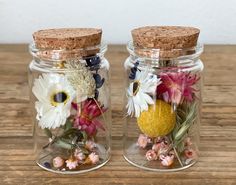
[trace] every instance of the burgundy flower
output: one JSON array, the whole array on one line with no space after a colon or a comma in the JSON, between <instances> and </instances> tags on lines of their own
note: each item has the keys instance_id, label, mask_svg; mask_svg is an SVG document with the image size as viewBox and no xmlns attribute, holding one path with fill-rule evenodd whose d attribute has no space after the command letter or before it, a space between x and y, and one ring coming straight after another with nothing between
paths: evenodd
<instances>
[{"instance_id":1,"label":"burgundy flower","mask_svg":"<svg viewBox=\"0 0 236 185\"><path fill-rule=\"evenodd\" d=\"M106 111L106 109L99 105L99 103L92 99L91 100L87 100L83 103L82 104L82 108L81 112L76 118L74 123L74 127L78 128L81 130L85 131L89 136L93 136L97 133L97 129L99 128L103 130L105 130L105 129L102 124L99 120L95 119L96 118Z\"/></svg>"},{"instance_id":2,"label":"burgundy flower","mask_svg":"<svg viewBox=\"0 0 236 185\"><path fill-rule=\"evenodd\" d=\"M172 72L167 72L169 73L161 73L160 76L162 83L158 86L157 87L157 94L158 98L163 98L165 102L171 103L169 102L178 104L181 102L182 98L184 98L188 101L192 101L193 99L193 95L194 91L197 91L192 87L199 79L200 78L196 76L198 75L193 75L189 73L181 72L176 73Z\"/></svg>"}]
</instances>

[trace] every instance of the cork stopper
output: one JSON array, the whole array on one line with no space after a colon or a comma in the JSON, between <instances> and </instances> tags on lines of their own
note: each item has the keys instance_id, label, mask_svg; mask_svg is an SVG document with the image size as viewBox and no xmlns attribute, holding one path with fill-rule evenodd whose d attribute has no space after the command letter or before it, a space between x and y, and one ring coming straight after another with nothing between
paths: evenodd
<instances>
[{"instance_id":1,"label":"cork stopper","mask_svg":"<svg viewBox=\"0 0 236 185\"><path fill-rule=\"evenodd\" d=\"M153 53L154 52L150 50L152 49L159 49L159 56L157 57L166 58L171 58L180 56L184 55L187 49L197 46L197 42L200 31L199 29L191 27L173 26L145 26L147 27L142 27L132 30L133 44L136 49L135 52L141 56L152 57Z\"/></svg>"},{"instance_id":2,"label":"cork stopper","mask_svg":"<svg viewBox=\"0 0 236 185\"><path fill-rule=\"evenodd\" d=\"M76 57L83 56L87 56L95 54L98 52L98 48L94 49L86 49L98 46L101 42L102 31L101 29L91 28L61 28L57 29L52 29L40 30L34 33L33 32L33 37L36 49L38 49L42 51L39 53L41 57L46 58L53 58L57 57L57 59L63 59ZM63 50L60 52L54 50L56 50Z\"/></svg>"}]
</instances>

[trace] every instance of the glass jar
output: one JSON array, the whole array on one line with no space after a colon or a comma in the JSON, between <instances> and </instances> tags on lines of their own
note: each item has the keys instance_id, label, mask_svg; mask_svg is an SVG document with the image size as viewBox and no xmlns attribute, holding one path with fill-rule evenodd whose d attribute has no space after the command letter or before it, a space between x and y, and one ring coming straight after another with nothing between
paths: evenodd
<instances>
[{"instance_id":1,"label":"glass jar","mask_svg":"<svg viewBox=\"0 0 236 185\"><path fill-rule=\"evenodd\" d=\"M127 161L133 165L145 169L155 171L175 171L184 169L191 166L197 161L199 154L199 131L200 117L201 95L201 73L203 69L203 64L199 58L203 50L203 46L197 43L199 32L197 28L183 27L175 27L169 26L157 27L144 27L136 29L132 31L133 40L127 44L127 48L130 54L124 64L126 72L125 99L126 121L124 125L124 137L123 144L124 156Z\"/></svg>"},{"instance_id":2,"label":"glass jar","mask_svg":"<svg viewBox=\"0 0 236 185\"><path fill-rule=\"evenodd\" d=\"M79 29L56 29L39 31L34 33L34 43L28 46L33 59L29 66L29 81L31 92L31 104L34 126L34 134L36 162L43 169L53 172L66 174L86 172L96 169L104 165L110 159L110 126L111 120L109 78L109 63L104 56L108 46L100 43L101 35L101 30L93 29L77 28Z\"/></svg>"}]
</instances>

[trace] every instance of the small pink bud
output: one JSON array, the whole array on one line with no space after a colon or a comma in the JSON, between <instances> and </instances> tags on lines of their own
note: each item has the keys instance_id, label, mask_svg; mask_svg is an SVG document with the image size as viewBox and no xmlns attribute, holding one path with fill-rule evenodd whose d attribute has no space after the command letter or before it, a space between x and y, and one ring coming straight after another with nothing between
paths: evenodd
<instances>
[{"instance_id":1,"label":"small pink bud","mask_svg":"<svg viewBox=\"0 0 236 185\"><path fill-rule=\"evenodd\" d=\"M64 159L62 159L62 158L58 156L54 158L53 161L53 166L56 168L61 168L64 164Z\"/></svg>"},{"instance_id":2,"label":"small pink bud","mask_svg":"<svg viewBox=\"0 0 236 185\"><path fill-rule=\"evenodd\" d=\"M187 158L196 159L197 158L197 154L196 151L195 151L192 149L186 149L184 152L184 153Z\"/></svg>"},{"instance_id":3,"label":"small pink bud","mask_svg":"<svg viewBox=\"0 0 236 185\"><path fill-rule=\"evenodd\" d=\"M156 143L158 144L154 144L152 147L152 151L153 149L156 153L157 152L159 151L161 147L161 143Z\"/></svg>"},{"instance_id":4,"label":"small pink bud","mask_svg":"<svg viewBox=\"0 0 236 185\"><path fill-rule=\"evenodd\" d=\"M185 140L185 146L191 146L192 144L190 137L187 137Z\"/></svg>"},{"instance_id":5,"label":"small pink bud","mask_svg":"<svg viewBox=\"0 0 236 185\"><path fill-rule=\"evenodd\" d=\"M71 171L71 169L75 169L78 165L78 163L77 159L73 158L69 158L71 159L66 160L66 165Z\"/></svg>"},{"instance_id":6,"label":"small pink bud","mask_svg":"<svg viewBox=\"0 0 236 185\"><path fill-rule=\"evenodd\" d=\"M86 141L85 146L89 151L93 151L96 147L96 143L91 140L87 140L89 141Z\"/></svg>"},{"instance_id":7,"label":"small pink bud","mask_svg":"<svg viewBox=\"0 0 236 185\"><path fill-rule=\"evenodd\" d=\"M163 166L171 166L173 164L174 160L174 156L173 155L169 156L160 155L161 163Z\"/></svg>"},{"instance_id":8,"label":"small pink bud","mask_svg":"<svg viewBox=\"0 0 236 185\"><path fill-rule=\"evenodd\" d=\"M144 148L146 147L149 141L149 138L143 134L140 134L138 139L137 143L139 147Z\"/></svg>"},{"instance_id":9,"label":"small pink bud","mask_svg":"<svg viewBox=\"0 0 236 185\"><path fill-rule=\"evenodd\" d=\"M148 150L146 153L146 157L148 161L151 161L159 159L158 158L158 157L155 151L153 150Z\"/></svg>"},{"instance_id":10,"label":"small pink bud","mask_svg":"<svg viewBox=\"0 0 236 185\"><path fill-rule=\"evenodd\" d=\"M85 159L86 157L80 148L77 148L74 153L74 157L78 160L81 161Z\"/></svg>"},{"instance_id":11,"label":"small pink bud","mask_svg":"<svg viewBox=\"0 0 236 185\"><path fill-rule=\"evenodd\" d=\"M98 163L99 159L99 156L94 152L93 152L88 156L90 161L91 161L92 164L94 164Z\"/></svg>"}]
</instances>

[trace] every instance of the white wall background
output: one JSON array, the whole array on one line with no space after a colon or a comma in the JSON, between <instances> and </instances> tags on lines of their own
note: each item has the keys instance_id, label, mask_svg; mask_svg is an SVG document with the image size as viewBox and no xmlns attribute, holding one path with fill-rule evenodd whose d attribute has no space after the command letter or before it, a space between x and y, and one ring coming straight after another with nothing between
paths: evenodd
<instances>
[{"instance_id":1,"label":"white wall background","mask_svg":"<svg viewBox=\"0 0 236 185\"><path fill-rule=\"evenodd\" d=\"M0 43L27 43L32 40L31 35L34 31L45 28L66 27L99 27L103 28L103 38L109 43L124 44L131 38L130 31L133 28L146 25L182 25L195 26L201 29L201 33L200 38L202 42L210 44L236 44L236 0L0 0Z\"/></svg>"}]
</instances>

